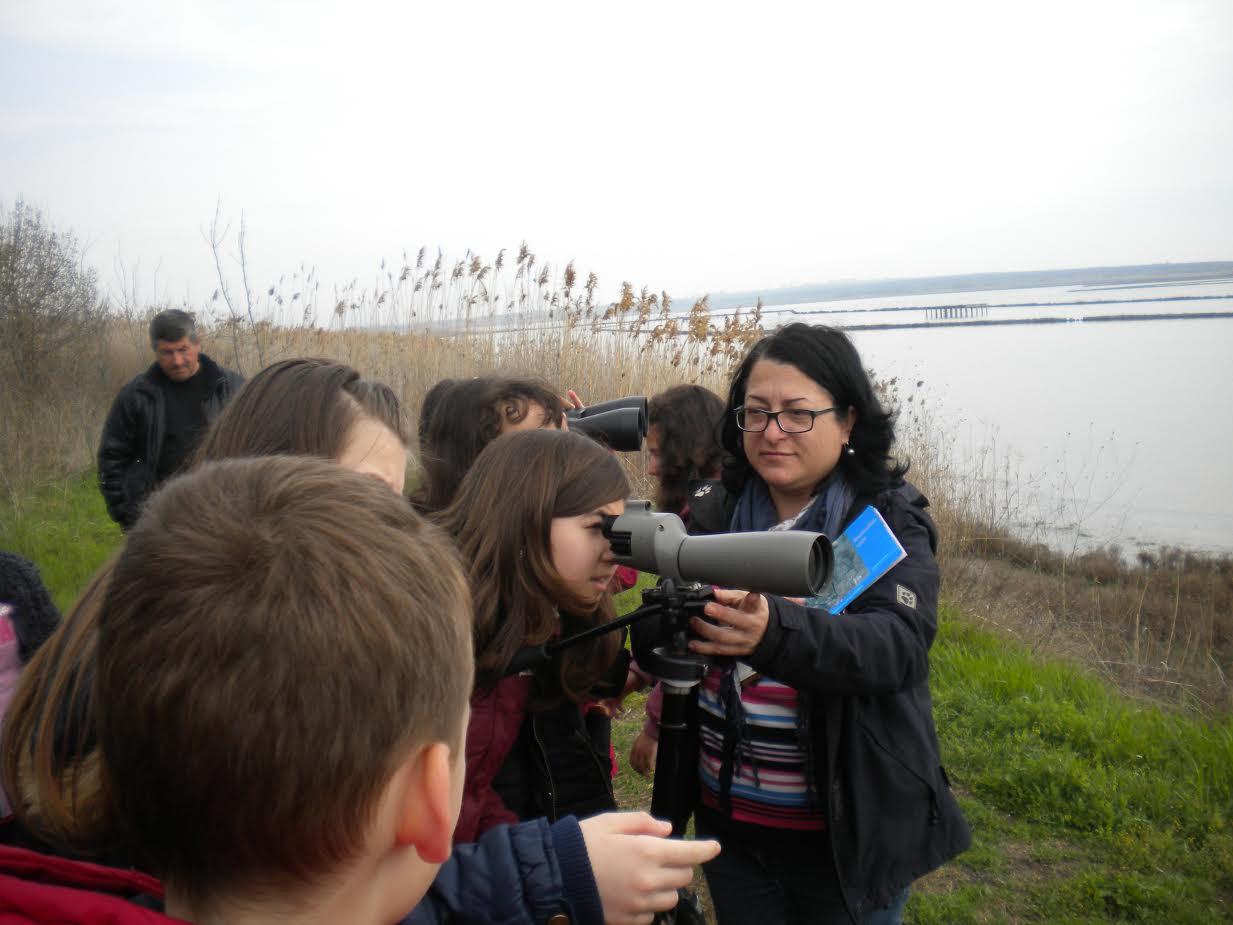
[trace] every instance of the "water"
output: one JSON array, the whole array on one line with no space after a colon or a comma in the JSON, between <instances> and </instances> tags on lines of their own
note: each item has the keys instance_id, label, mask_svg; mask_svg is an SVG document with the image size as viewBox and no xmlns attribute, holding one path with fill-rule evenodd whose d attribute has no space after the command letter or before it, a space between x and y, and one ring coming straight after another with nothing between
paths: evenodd
<instances>
[{"instance_id":1,"label":"water","mask_svg":"<svg viewBox=\"0 0 1233 925\"><path fill-rule=\"evenodd\" d=\"M900 330L853 330L852 336L867 366L882 380L898 377L898 390L907 411L923 400L961 469L1009 478L1022 529L1064 549L1115 543L1130 551L1164 544L1233 554L1233 368L1233 318L975 326L946 322L935 327ZM1198 283L1085 288L1063 287L905 296L768 308L767 327L794 320L841 325L924 322L927 306L987 304L987 319L1233 312L1233 280ZM1078 304L1100 299L1167 299L1116 304ZM1046 304L1008 308L995 306L1027 302ZM1178 301L1200 295L1220 298ZM868 311L901 306L905 311Z\"/></svg>"}]
</instances>

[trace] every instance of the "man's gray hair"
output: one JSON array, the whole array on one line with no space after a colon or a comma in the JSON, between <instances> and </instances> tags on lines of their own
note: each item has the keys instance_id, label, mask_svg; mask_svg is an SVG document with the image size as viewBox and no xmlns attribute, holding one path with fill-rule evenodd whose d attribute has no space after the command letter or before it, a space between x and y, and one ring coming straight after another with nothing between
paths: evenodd
<instances>
[{"instance_id":1,"label":"man's gray hair","mask_svg":"<svg viewBox=\"0 0 1233 925\"><path fill-rule=\"evenodd\" d=\"M152 349L156 349L159 341L174 343L186 337L193 343L197 343L198 339L194 314L178 309L170 309L159 312L151 321L149 329L150 339Z\"/></svg>"}]
</instances>

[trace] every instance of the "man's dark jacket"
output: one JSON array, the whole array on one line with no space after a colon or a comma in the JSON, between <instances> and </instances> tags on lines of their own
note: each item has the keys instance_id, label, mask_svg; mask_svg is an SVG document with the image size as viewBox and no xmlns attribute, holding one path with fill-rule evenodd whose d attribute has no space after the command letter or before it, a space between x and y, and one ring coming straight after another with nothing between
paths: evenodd
<instances>
[{"instance_id":1,"label":"man's dark jacket","mask_svg":"<svg viewBox=\"0 0 1233 925\"><path fill-rule=\"evenodd\" d=\"M123 529L128 530L135 521L143 503L156 486L159 458L164 440L164 395L159 383L163 373L155 362L148 370L129 381L115 398L105 423L98 451L98 470L99 484L110 515ZM239 374L220 366L203 353L199 357L200 368L197 374L206 376L209 383L203 408L207 424L213 421L245 381Z\"/></svg>"},{"instance_id":2,"label":"man's dark jacket","mask_svg":"<svg viewBox=\"0 0 1233 925\"><path fill-rule=\"evenodd\" d=\"M837 616L827 616L777 597L767 596L771 616L761 643L743 662L798 690L800 709L807 712L819 798L824 801L831 854L853 922L884 906L905 887L969 847L970 833L941 764L928 683L928 652L936 634L939 574L936 562L937 533L921 493L906 483L872 498L857 498L847 513L848 523L871 504L880 512L908 555ZM691 534L727 533L735 499L718 480L701 484L690 497Z\"/></svg>"}]
</instances>

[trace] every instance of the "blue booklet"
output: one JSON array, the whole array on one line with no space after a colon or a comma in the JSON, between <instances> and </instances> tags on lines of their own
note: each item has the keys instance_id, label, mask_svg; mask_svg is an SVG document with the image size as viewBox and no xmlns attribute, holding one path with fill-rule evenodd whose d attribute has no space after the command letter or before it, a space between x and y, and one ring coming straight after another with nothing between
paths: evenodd
<instances>
[{"instance_id":1,"label":"blue booklet","mask_svg":"<svg viewBox=\"0 0 1233 925\"><path fill-rule=\"evenodd\" d=\"M878 511L871 506L865 509L833 543L834 565L832 575L819 595L806 599L806 606L823 609L833 614L840 614L846 606L906 556L905 551Z\"/></svg>"}]
</instances>

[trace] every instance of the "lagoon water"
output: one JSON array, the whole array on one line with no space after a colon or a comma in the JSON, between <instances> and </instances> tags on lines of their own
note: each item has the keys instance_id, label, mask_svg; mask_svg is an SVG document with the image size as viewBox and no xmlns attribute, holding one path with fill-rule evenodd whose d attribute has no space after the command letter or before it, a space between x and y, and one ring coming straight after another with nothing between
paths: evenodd
<instances>
[{"instance_id":1,"label":"lagoon water","mask_svg":"<svg viewBox=\"0 0 1233 925\"><path fill-rule=\"evenodd\" d=\"M865 363L882 381L894 378L905 413L923 401L938 436L953 452L955 465L973 478L996 479L998 489L1012 493L1021 530L1063 549L1113 543L1128 551L1168 544L1212 552L1233 552L1233 318L967 326L948 323L909 329L851 330ZM985 305L984 318L1081 318L1093 316L1233 312L1233 279L1199 283L1082 288L1063 287L891 297L766 308L766 327L795 320L846 326L926 322L930 306ZM1114 298L1119 303L1089 304Z\"/></svg>"}]
</instances>

